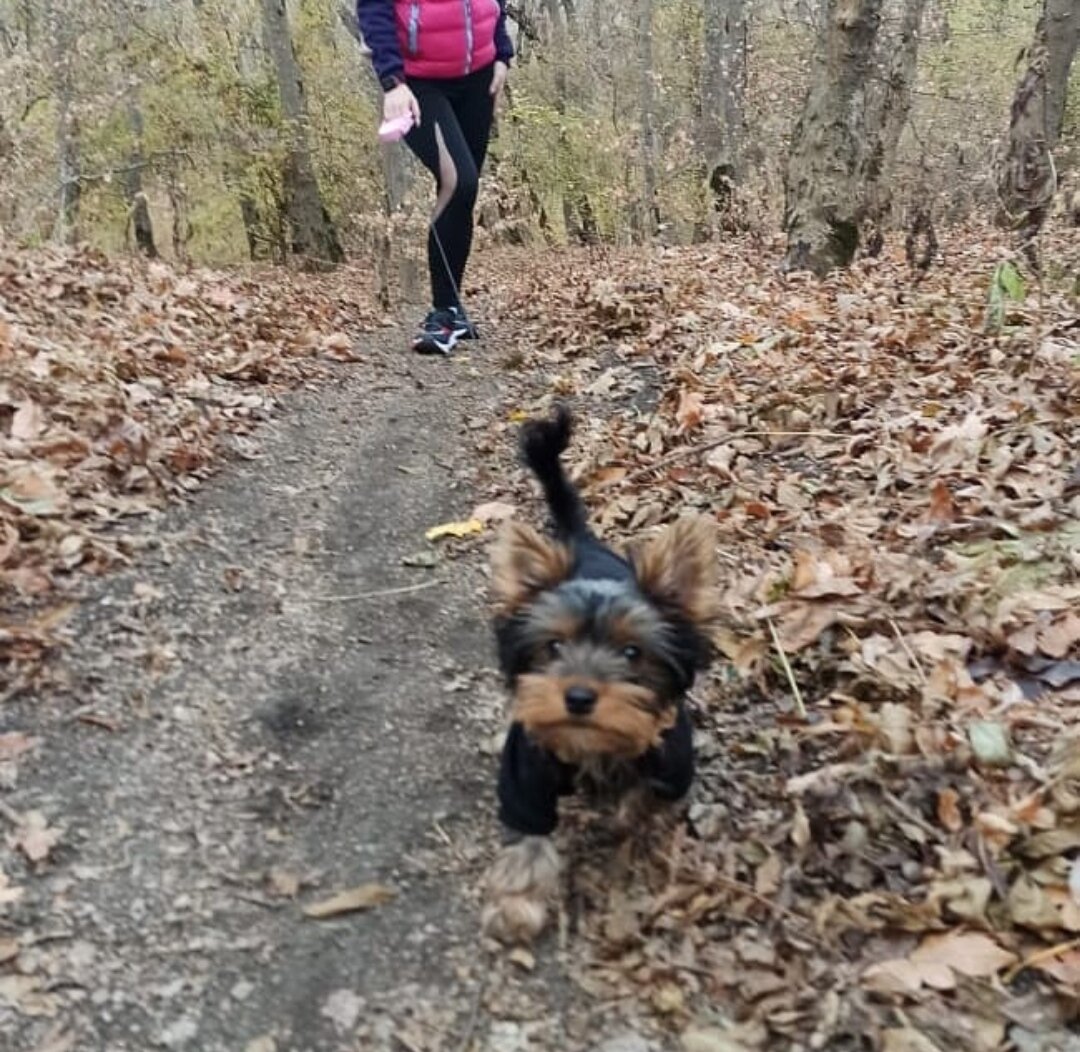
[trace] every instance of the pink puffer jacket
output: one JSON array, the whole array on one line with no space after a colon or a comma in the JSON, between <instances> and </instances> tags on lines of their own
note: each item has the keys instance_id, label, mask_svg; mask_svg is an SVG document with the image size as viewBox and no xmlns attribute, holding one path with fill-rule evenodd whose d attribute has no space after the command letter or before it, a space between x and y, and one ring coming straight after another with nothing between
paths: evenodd
<instances>
[{"instance_id":1,"label":"pink puffer jacket","mask_svg":"<svg viewBox=\"0 0 1080 1052\"><path fill-rule=\"evenodd\" d=\"M491 64L496 58L495 30L501 11L498 0L393 0L398 39L407 75L424 78L448 78L462 76Z\"/></svg>"}]
</instances>

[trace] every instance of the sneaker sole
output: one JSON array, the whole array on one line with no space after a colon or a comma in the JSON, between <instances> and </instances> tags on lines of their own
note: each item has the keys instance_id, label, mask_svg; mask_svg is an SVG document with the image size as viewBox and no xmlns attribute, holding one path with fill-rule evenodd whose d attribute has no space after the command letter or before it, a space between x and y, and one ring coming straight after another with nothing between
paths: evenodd
<instances>
[{"instance_id":1,"label":"sneaker sole","mask_svg":"<svg viewBox=\"0 0 1080 1052\"><path fill-rule=\"evenodd\" d=\"M424 355L448 356L459 339L454 333L449 338L438 338L426 335L421 336L414 340L412 346L413 352Z\"/></svg>"}]
</instances>

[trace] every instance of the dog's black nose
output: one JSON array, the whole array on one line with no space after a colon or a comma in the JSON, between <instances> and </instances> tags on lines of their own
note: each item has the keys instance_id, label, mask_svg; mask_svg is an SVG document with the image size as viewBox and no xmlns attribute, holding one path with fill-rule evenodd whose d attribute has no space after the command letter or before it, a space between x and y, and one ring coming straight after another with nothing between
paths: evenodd
<instances>
[{"instance_id":1,"label":"dog's black nose","mask_svg":"<svg viewBox=\"0 0 1080 1052\"><path fill-rule=\"evenodd\" d=\"M575 685L567 688L565 695L566 706L569 713L576 716L584 716L591 712L595 706L597 699L597 692L591 687L579 685Z\"/></svg>"}]
</instances>

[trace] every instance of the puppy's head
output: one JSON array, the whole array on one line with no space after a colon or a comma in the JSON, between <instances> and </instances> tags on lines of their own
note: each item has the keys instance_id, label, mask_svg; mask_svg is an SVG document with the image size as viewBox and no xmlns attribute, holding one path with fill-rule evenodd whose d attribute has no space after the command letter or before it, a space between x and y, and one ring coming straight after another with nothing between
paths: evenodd
<instances>
[{"instance_id":1,"label":"puppy's head","mask_svg":"<svg viewBox=\"0 0 1080 1052\"><path fill-rule=\"evenodd\" d=\"M573 575L574 558L570 548L518 523L509 524L495 546L493 569L500 662L514 690L514 715L533 739L567 762L579 763L589 756L637 757L654 745L675 720L678 700L710 657L708 631L718 612L713 528L704 518L688 518L675 523L632 555L633 577L593 579Z\"/></svg>"}]
</instances>

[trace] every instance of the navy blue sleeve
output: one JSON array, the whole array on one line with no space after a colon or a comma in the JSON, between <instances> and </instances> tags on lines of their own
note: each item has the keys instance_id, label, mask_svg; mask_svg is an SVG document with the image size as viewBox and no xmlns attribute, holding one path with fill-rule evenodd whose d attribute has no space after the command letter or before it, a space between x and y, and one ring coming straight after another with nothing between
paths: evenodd
<instances>
[{"instance_id":1,"label":"navy blue sleeve","mask_svg":"<svg viewBox=\"0 0 1080 1052\"><path fill-rule=\"evenodd\" d=\"M680 800L689 790L694 776L694 759L691 722L686 707L680 703L675 724L663 734L660 744L646 753L640 762L640 771L658 797L671 801Z\"/></svg>"},{"instance_id":2,"label":"navy blue sleeve","mask_svg":"<svg viewBox=\"0 0 1080 1052\"><path fill-rule=\"evenodd\" d=\"M550 834L556 828L560 777L558 762L553 756L529 740L521 724L515 722L510 727L502 751L498 783L499 817L504 826L516 833L541 836Z\"/></svg>"},{"instance_id":3,"label":"navy blue sleeve","mask_svg":"<svg viewBox=\"0 0 1080 1052\"><path fill-rule=\"evenodd\" d=\"M495 30L496 59L509 65L514 55L514 48L507 27L507 20L505 0L499 0L500 13Z\"/></svg>"},{"instance_id":4,"label":"navy blue sleeve","mask_svg":"<svg viewBox=\"0 0 1080 1052\"><path fill-rule=\"evenodd\" d=\"M371 51L371 59L376 75L384 89L393 86L390 82L395 78L404 78L404 64L398 40L393 0L357 0L357 20L365 43Z\"/></svg>"}]
</instances>

